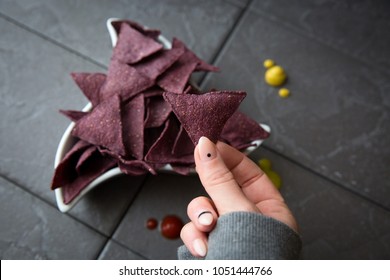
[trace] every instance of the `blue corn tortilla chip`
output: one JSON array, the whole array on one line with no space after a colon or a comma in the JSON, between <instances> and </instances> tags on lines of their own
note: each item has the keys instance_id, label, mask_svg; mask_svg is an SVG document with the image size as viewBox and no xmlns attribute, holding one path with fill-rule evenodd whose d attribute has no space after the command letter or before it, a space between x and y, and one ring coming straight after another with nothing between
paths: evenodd
<instances>
[{"instance_id":1,"label":"blue corn tortilla chip","mask_svg":"<svg viewBox=\"0 0 390 280\"><path fill-rule=\"evenodd\" d=\"M165 99L172 107L173 111L195 145L197 144L200 137L205 136L209 138L212 142L217 142L226 122L235 112L246 95L246 93L241 91L219 91L215 92L210 92L202 94L180 94L169 92L165 92L163 95Z\"/></svg>"},{"instance_id":2,"label":"blue corn tortilla chip","mask_svg":"<svg viewBox=\"0 0 390 280\"><path fill-rule=\"evenodd\" d=\"M157 84L166 91L178 93L182 93L185 87L196 67L197 63L195 62L188 63L184 59L179 58L179 60L173 64L170 68L157 79Z\"/></svg>"},{"instance_id":3,"label":"blue corn tortilla chip","mask_svg":"<svg viewBox=\"0 0 390 280\"><path fill-rule=\"evenodd\" d=\"M155 167L154 167L150 164L142 160L126 160L122 159L118 161L118 165L121 171L124 173L128 175L137 176L143 175L148 173L148 172L154 175L156 175Z\"/></svg>"},{"instance_id":4,"label":"blue corn tortilla chip","mask_svg":"<svg viewBox=\"0 0 390 280\"><path fill-rule=\"evenodd\" d=\"M105 100L115 95L120 95L124 101L131 99L132 97L153 86L155 81L143 75L134 68L128 65L115 60L112 60L110 63L106 80L100 91L100 101Z\"/></svg>"},{"instance_id":5,"label":"blue corn tortilla chip","mask_svg":"<svg viewBox=\"0 0 390 280\"><path fill-rule=\"evenodd\" d=\"M106 75L102 73L77 73L73 72L75 73L71 73L72 78L79 87L83 93L92 104L94 108L100 101L100 90L104 83L106 79Z\"/></svg>"},{"instance_id":6,"label":"blue corn tortilla chip","mask_svg":"<svg viewBox=\"0 0 390 280\"><path fill-rule=\"evenodd\" d=\"M88 114L75 123L75 126L72 131L72 135L92 144L99 146L102 146L120 155L125 155L125 149L122 138L122 128L121 115L120 100L119 96L115 96L103 102L102 102L97 106Z\"/></svg>"},{"instance_id":7,"label":"blue corn tortilla chip","mask_svg":"<svg viewBox=\"0 0 390 280\"><path fill-rule=\"evenodd\" d=\"M270 134L261 127L257 122L250 118L242 112L236 111L232 116L226 123L222 131L221 136L221 140L236 148L240 150L244 149L252 145L251 142L255 140L264 139L268 138Z\"/></svg>"},{"instance_id":8,"label":"blue corn tortilla chip","mask_svg":"<svg viewBox=\"0 0 390 280\"><path fill-rule=\"evenodd\" d=\"M153 39L146 36L126 23L122 23L119 34L117 43L113 50L113 54L112 59L117 60L123 63L129 64L133 64L138 62L147 57L163 49L163 45L157 42Z\"/></svg>"},{"instance_id":9,"label":"blue corn tortilla chip","mask_svg":"<svg viewBox=\"0 0 390 280\"><path fill-rule=\"evenodd\" d=\"M77 140L73 147L67 152L65 156L58 165L55 170L54 175L52 179L51 185L51 189L53 189L67 185L73 182L77 178L78 174L76 170L76 166L81 154L90 147L93 145L85 141L81 140Z\"/></svg>"},{"instance_id":10,"label":"blue corn tortilla chip","mask_svg":"<svg viewBox=\"0 0 390 280\"><path fill-rule=\"evenodd\" d=\"M88 112L79 111L73 110L60 110L61 113L69 118L71 121L76 122L80 120L80 119L88 114Z\"/></svg>"},{"instance_id":11,"label":"blue corn tortilla chip","mask_svg":"<svg viewBox=\"0 0 390 280\"><path fill-rule=\"evenodd\" d=\"M186 46L183 42L176 38L173 38L172 47L175 48L183 48L185 51L183 57L188 63L193 62L197 63L196 64L194 71L198 71L215 72L219 71L219 68L209 64L202 60L198 57L188 48Z\"/></svg>"},{"instance_id":12,"label":"blue corn tortilla chip","mask_svg":"<svg viewBox=\"0 0 390 280\"><path fill-rule=\"evenodd\" d=\"M193 143L188 134L182 125L181 125L172 149L172 154L178 157L186 155L193 154L194 149L195 147Z\"/></svg>"},{"instance_id":13,"label":"blue corn tortilla chip","mask_svg":"<svg viewBox=\"0 0 390 280\"><path fill-rule=\"evenodd\" d=\"M179 163L190 164L194 162L193 154L178 157L172 154L173 145L177 135L179 131L179 125L174 118L169 118L165 124L164 129L159 138L158 138L150 149L145 157L145 162L158 163Z\"/></svg>"},{"instance_id":14,"label":"blue corn tortilla chip","mask_svg":"<svg viewBox=\"0 0 390 280\"><path fill-rule=\"evenodd\" d=\"M88 160L93 156L95 152L99 152L98 151L97 147L92 145L93 146L88 147L81 155L77 162L76 167L75 167L78 174L81 174L83 171L83 167L84 169L86 165L87 167Z\"/></svg>"},{"instance_id":15,"label":"blue corn tortilla chip","mask_svg":"<svg viewBox=\"0 0 390 280\"><path fill-rule=\"evenodd\" d=\"M157 39L161 32L157 29L152 29L146 28L136 22L129 20L117 20L119 21L114 21L113 20L112 25L116 31L117 34L119 34L123 23L126 24L130 25L130 26L146 36L155 39Z\"/></svg>"},{"instance_id":16,"label":"blue corn tortilla chip","mask_svg":"<svg viewBox=\"0 0 390 280\"><path fill-rule=\"evenodd\" d=\"M148 98L147 115L146 113L145 122L145 128L149 128L162 126L167 119L170 113L172 112L170 104L166 102L162 96L163 95L159 96L156 96Z\"/></svg>"},{"instance_id":17,"label":"blue corn tortilla chip","mask_svg":"<svg viewBox=\"0 0 390 280\"><path fill-rule=\"evenodd\" d=\"M147 58L136 64L132 65L135 69L145 76L150 78L150 79L154 80L163 73L178 60L180 56L184 53L184 49L180 48L171 48L173 49L163 50Z\"/></svg>"},{"instance_id":18,"label":"blue corn tortilla chip","mask_svg":"<svg viewBox=\"0 0 390 280\"><path fill-rule=\"evenodd\" d=\"M92 154L88 161L83 164L82 172L78 174L77 178L73 181L68 184L60 186L63 188L64 203L69 204L72 200L78 196L80 192L84 189L94 180L102 174L116 165L116 160L110 157L104 156L97 152Z\"/></svg>"},{"instance_id":19,"label":"blue corn tortilla chip","mask_svg":"<svg viewBox=\"0 0 390 280\"><path fill-rule=\"evenodd\" d=\"M143 158L144 150L144 110L145 112L144 103L144 99L143 95L137 95L129 101L122 103L122 132L123 142L125 146L127 156L131 156L139 160Z\"/></svg>"}]
</instances>

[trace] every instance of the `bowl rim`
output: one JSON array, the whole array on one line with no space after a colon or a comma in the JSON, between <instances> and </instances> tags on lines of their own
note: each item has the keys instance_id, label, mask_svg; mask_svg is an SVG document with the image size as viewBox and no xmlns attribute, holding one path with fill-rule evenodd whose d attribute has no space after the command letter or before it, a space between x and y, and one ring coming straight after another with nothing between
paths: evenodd
<instances>
[{"instance_id":1,"label":"bowl rim","mask_svg":"<svg viewBox=\"0 0 390 280\"><path fill-rule=\"evenodd\" d=\"M123 174L119 167L114 167L101 175L95 179L90 183L70 202L67 204L64 203L63 187L59 187L55 189L55 196L58 209L62 212L65 213L72 209L86 194L100 184L116 176ZM66 154L70 149L74 143L75 140L71 133L76 123L71 122L66 129L60 140L56 151L54 163L54 168L55 170ZM115 46L118 38L118 36L112 23L116 21L122 21L122 19L116 18L109 18L106 22L107 27L113 47ZM260 146L265 139L260 139L252 142L252 146L249 147L243 152L248 155ZM160 34L157 39L161 43L168 49L172 47L171 43L167 38ZM159 172L172 172L174 168L169 164L165 164L162 168L158 169ZM89 101L82 110L83 112L87 112L92 109L92 105ZM270 133L271 129L268 125L260 123L263 129ZM194 175L196 170L191 170Z\"/></svg>"}]
</instances>

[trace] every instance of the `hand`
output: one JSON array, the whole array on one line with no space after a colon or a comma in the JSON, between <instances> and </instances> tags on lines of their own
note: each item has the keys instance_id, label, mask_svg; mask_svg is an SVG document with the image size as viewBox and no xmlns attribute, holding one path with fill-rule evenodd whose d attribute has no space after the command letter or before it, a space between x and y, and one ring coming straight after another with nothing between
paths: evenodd
<instances>
[{"instance_id":1,"label":"hand","mask_svg":"<svg viewBox=\"0 0 390 280\"><path fill-rule=\"evenodd\" d=\"M205 189L211 199L204 197L200 197L196 198L189 203L187 211L189 217L191 221L184 226L181 232L181 238L188 249L195 257L204 257L207 253L208 234L212 231L216 224L218 217L231 212L241 211L258 213L267 216L271 217L285 224L298 233L298 227L296 221L281 195L267 176L256 164L239 151L224 143L220 142L216 145L207 138L202 137L195 149L194 154L196 166L196 170Z\"/></svg>"}]
</instances>

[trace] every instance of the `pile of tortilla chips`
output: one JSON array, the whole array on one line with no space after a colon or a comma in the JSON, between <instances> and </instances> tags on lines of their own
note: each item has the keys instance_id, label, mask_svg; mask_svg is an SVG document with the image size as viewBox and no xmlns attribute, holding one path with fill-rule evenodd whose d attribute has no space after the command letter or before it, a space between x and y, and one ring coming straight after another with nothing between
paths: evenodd
<instances>
[{"instance_id":1,"label":"pile of tortilla chips","mask_svg":"<svg viewBox=\"0 0 390 280\"><path fill-rule=\"evenodd\" d=\"M52 189L62 187L65 205L69 203L92 181L108 170L118 166L124 174L141 175L149 172L155 174L158 169L168 164L178 173L186 175L194 165L193 150L200 136L205 136L215 142L221 140L240 149L250 146L252 141L267 138L269 134L255 122L236 110L247 93L230 91L216 91L201 93L188 82L193 71L217 71L217 68L202 61L179 40L174 37L171 49L164 49L157 39L160 32L156 30L145 29L138 24L130 21L121 21L113 23L119 35L117 44L114 48L107 74L101 73L72 73L72 78L92 105L92 110L87 112L68 110L60 111L76 123L71 134L77 141L57 166L52 182Z\"/></svg>"}]
</instances>

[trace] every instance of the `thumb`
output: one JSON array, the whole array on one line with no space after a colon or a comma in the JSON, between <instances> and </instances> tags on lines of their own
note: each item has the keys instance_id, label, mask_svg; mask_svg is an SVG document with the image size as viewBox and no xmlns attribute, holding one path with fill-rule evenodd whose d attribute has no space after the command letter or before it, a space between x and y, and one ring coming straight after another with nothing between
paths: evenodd
<instances>
[{"instance_id":1,"label":"thumb","mask_svg":"<svg viewBox=\"0 0 390 280\"><path fill-rule=\"evenodd\" d=\"M231 212L239 211L254 212L260 212L257 208L244 194L241 188L236 181L232 173L228 168L222 158L215 144L205 137L201 137L194 151L194 155L197 171L203 186L213 201L219 214L222 215Z\"/></svg>"}]
</instances>

